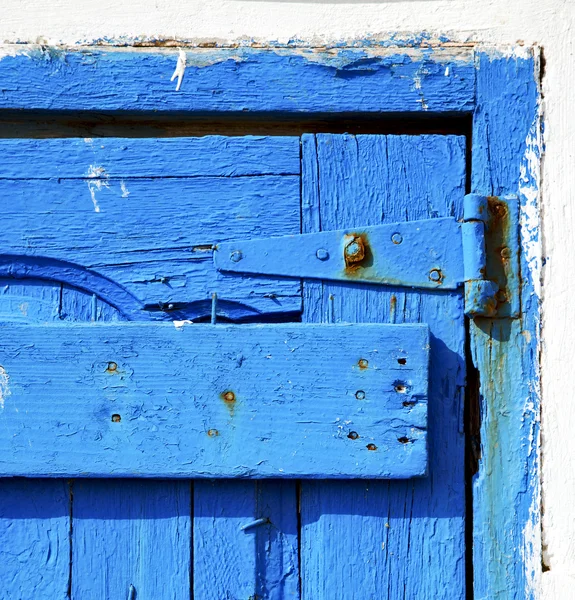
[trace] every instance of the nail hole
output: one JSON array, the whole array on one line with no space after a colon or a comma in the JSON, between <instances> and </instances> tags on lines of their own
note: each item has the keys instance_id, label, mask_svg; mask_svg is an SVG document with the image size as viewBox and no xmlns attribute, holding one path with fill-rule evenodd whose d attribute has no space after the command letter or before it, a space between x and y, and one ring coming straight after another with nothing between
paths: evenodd
<instances>
[{"instance_id":1,"label":"nail hole","mask_svg":"<svg viewBox=\"0 0 575 600\"><path fill-rule=\"evenodd\" d=\"M405 365L407 361L406 358L400 358L398 359L397 360L398 364L403 365Z\"/></svg>"},{"instance_id":2,"label":"nail hole","mask_svg":"<svg viewBox=\"0 0 575 600\"><path fill-rule=\"evenodd\" d=\"M362 390L358 390L355 395L356 399L360 400L364 400L365 398L365 392Z\"/></svg>"},{"instance_id":3,"label":"nail hole","mask_svg":"<svg viewBox=\"0 0 575 600\"><path fill-rule=\"evenodd\" d=\"M111 418L112 422L120 422L121 420L121 416L118 414L113 414Z\"/></svg>"},{"instance_id":4,"label":"nail hole","mask_svg":"<svg viewBox=\"0 0 575 600\"><path fill-rule=\"evenodd\" d=\"M377 446L375 444L371 443L366 446L366 447L368 450L373 451L377 450Z\"/></svg>"},{"instance_id":5,"label":"nail hole","mask_svg":"<svg viewBox=\"0 0 575 600\"><path fill-rule=\"evenodd\" d=\"M394 384L394 388L397 393L405 394L407 391L407 386L402 382L397 382Z\"/></svg>"},{"instance_id":6,"label":"nail hole","mask_svg":"<svg viewBox=\"0 0 575 600\"><path fill-rule=\"evenodd\" d=\"M348 435L347 437L350 439L354 440L359 438L360 437L358 433L354 431L351 431Z\"/></svg>"},{"instance_id":7,"label":"nail hole","mask_svg":"<svg viewBox=\"0 0 575 600\"><path fill-rule=\"evenodd\" d=\"M405 401L402 403L404 407L410 407L414 406L417 402L414 400L410 400L412 401Z\"/></svg>"},{"instance_id":8,"label":"nail hole","mask_svg":"<svg viewBox=\"0 0 575 600\"><path fill-rule=\"evenodd\" d=\"M398 438L398 441L403 444L406 444L410 442L411 440L408 438L404 436L405 437Z\"/></svg>"}]
</instances>

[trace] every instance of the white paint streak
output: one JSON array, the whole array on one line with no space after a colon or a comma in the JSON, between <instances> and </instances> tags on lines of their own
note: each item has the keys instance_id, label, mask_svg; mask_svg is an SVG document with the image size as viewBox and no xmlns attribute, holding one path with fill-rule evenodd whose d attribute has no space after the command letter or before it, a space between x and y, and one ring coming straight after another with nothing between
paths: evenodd
<instances>
[{"instance_id":1,"label":"white paint streak","mask_svg":"<svg viewBox=\"0 0 575 600\"><path fill-rule=\"evenodd\" d=\"M189 324L193 324L193 321L191 320L174 320L173 323L176 329L182 329L185 325Z\"/></svg>"},{"instance_id":2,"label":"white paint streak","mask_svg":"<svg viewBox=\"0 0 575 600\"><path fill-rule=\"evenodd\" d=\"M178 57L176 67L170 81L173 81L177 78L176 92L180 90L186 67L186 53L181 49L179 49Z\"/></svg>"},{"instance_id":3,"label":"white paint streak","mask_svg":"<svg viewBox=\"0 0 575 600\"><path fill-rule=\"evenodd\" d=\"M538 298L541 296L541 265L542 247L541 243L539 194L540 186L540 160L542 143L540 137L540 119L536 118L532 124L526 140L526 150L520 168L519 193L523 198L523 206L521 216L521 228L522 250L529 269L535 292Z\"/></svg>"},{"instance_id":4,"label":"white paint streak","mask_svg":"<svg viewBox=\"0 0 575 600\"><path fill-rule=\"evenodd\" d=\"M124 180L122 180L120 184L120 187L122 192L122 196L123 198L127 198L130 194L125 184Z\"/></svg>"},{"instance_id":5,"label":"white paint streak","mask_svg":"<svg viewBox=\"0 0 575 600\"><path fill-rule=\"evenodd\" d=\"M104 168L105 167L90 165L87 174L87 183L91 199L96 213L100 213L101 209L96 194L104 188L109 188L109 185L107 181L108 176Z\"/></svg>"},{"instance_id":6,"label":"white paint streak","mask_svg":"<svg viewBox=\"0 0 575 600\"><path fill-rule=\"evenodd\" d=\"M9 386L9 377L4 367L0 366L0 410L3 410L5 406L5 401L7 397L11 395L11 392Z\"/></svg>"}]
</instances>

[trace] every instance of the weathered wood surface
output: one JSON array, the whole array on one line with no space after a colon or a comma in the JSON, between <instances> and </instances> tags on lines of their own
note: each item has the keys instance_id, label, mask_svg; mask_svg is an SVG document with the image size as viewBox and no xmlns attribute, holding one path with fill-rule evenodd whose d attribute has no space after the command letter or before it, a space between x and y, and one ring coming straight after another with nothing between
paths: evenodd
<instances>
[{"instance_id":1,"label":"weathered wood surface","mask_svg":"<svg viewBox=\"0 0 575 600\"><path fill-rule=\"evenodd\" d=\"M465 501L463 412L465 376L465 333L462 297L457 293L425 293L373 286L309 281L304 286L304 321L309 322L428 322L431 332L429 471L427 478L405 482L395 481L301 482L301 565L302 597L307 600L331 600L335 598L448 598L461 600L465 599ZM303 138L303 202L304 228L307 232L434 217L461 216L465 182L465 139L451 136L352 136L320 135Z\"/></svg>"},{"instance_id":2,"label":"weathered wood surface","mask_svg":"<svg viewBox=\"0 0 575 600\"><path fill-rule=\"evenodd\" d=\"M257 277L224 277L214 269L211 248L217 242L261 235L293 234L299 232L299 140L294 137L266 137L226 138L210 136L203 138L187 138L156 140L117 139L95 140L0 140L0 195L11 199L3 214L7 222L0 233L1 248L0 275L43 278L67 282L103 297L129 319L192 319L209 315L209 299L213 291L218 291L220 315L232 318L253 317L263 313L298 312L302 306L299 281ZM13 256L25 256L25 265Z\"/></svg>"},{"instance_id":3,"label":"weathered wood surface","mask_svg":"<svg viewBox=\"0 0 575 600\"><path fill-rule=\"evenodd\" d=\"M472 175L472 191L484 195L519 195L522 214L521 315L519 319L477 319L471 322L471 336L473 359L481 378L476 411L477 419L471 432L477 453L477 470L473 478L473 531L474 599L479 600L498 598L517 600L538 598L542 560L541 555L539 431L540 424L539 359L540 300L535 291L539 286L540 241L538 195L541 123L539 111L538 58L531 56L503 56L497 53L481 52L477 56L477 80L478 102L473 125L474 155Z\"/></svg>"},{"instance_id":4,"label":"weathered wood surface","mask_svg":"<svg viewBox=\"0 0 575 600\"><path fill-rule=\"evenodd\" d=\"M475 74L471 51L467 49L422 50L387 48L289 49L262 49L246 48L195 50L187 52L185 72L180 89L176 92L176 82L170 81L179 57L178 49L126 51L86 48L74 51L38 48L24 50L14 56L5 56L0 63L0 80L11 82L4 87L0 102L0 108L38 110L194 112L198 113L295 112L319 113L340 112L448 112L472 110L474 104Z\"/></svg>"},{"instance_id":5,"label":"weathered wood surface","mask_svg":"<svg viewBox=\"0 0 575 600\"><path fill-rule=\"evenodd\" d=\"M425 474L429 342L426 326L360 325L211 325L127 324L30 327L5 324L1 329L0 365L7 382L0 417L0 474L11 476L122 477L291 477L348 478L383 477L404 478Z\"/></svg>"},{"instance_id":6,"label":"weathered wood surface","mask_svg":"<svg viewBox=\"0 0 575 600\"><path fill-rule=\"evenodd\" d=\"M101 600L105 598L130 598L130 586L135 590L132 598L154 598L170 600L189 598L191 582L191 485L190 481L94 480L74 480L71 490L73 494L71 541L71 597L80 600Z\"/></svg>"}]
</instances>

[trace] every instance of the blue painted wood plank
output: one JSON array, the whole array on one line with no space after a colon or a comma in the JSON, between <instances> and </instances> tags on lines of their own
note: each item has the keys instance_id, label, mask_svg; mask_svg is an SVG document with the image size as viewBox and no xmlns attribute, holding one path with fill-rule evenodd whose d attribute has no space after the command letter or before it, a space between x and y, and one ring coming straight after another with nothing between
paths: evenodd
<instances>
[{"instance_id":1,"label":"blue painted wood plank","mask_svg":"<svg viewBox=\"0 0 575 600\"><path fill-rule=\"evenodd\" d=\"M69 482L65 480L17 479L2 478L0 482L0 597L9 599L41 598L68 599L70 566L71 494ZM61 286L35 280L21 281L0 278L0 321L4 323L12 321L27 323L56 321L60 319L59 311ZM9 384L3 375L0 379L0 402L4 404L9 396Z\"/></svg>"},{"instance_id":2,"label":"blue painted wood plank","mask_svg":"<svg viewBox=\"0 0 575 600\"><path fill-rule=\"evenodd\" d=\"M50 277L78 286L86 270L113 281L123 289L116 306L126 317L148 305L148 316L178 319L195 318L209 313L209 299L214 291L218 293L221 315L233 318L263 313L298 312L302 307L299 281L252 277L224 277L214 269L211 247L216 242L258 235L290 234L299 232L299 176L240 177L154 178L152 165L151 177L131 180L97 178L84 180L0 180L0 193L11 198L11 206L5 213L6 225L0 233L0 242L3 254L29 256L27 266L18 272L13 258L0 257L0 276ZM106 282L93 278L86 284L86 291L105 295ZM75 280L55 260L65 261L81 272Z\"/></svg>"},{"instance_id":3,"label":"blue painted wood plank","mask_svg":"<svg viewBox=\"0 0 575 600\"><path fill-rule=\"evenodd\" d=\"M194 50L186 53L186 70L180 90L176 92L176 83L170 80L178 60L178 50L133 50L129 52L93 48L69 51L50 48L37 50L25 49L14 56L4 56L0 62L0 79L11 83L4 87L0 102L0 108L36 110L129 111L180 111L201 113L296 112L449 112L473 109L475 76L470 49L423 50L372 48L309 49L249 48Z\"/></svg>"},{"instance_id":4,"label":"blue painted wood plank","mask_svg":"<svg viewBox=\"0 0 575 600\"><path fill-rule=\"evenodd\" d=\"M10 389L0 419L1 443L0 474L36 476L255 477L410 477L426 473L427 455L426 446L428 338L426 326L346 325L334 326L270 325L147 325L114 324L51 326L4 325L0 360Z\"/></svg>"},{"instance_id":5,"label":"blue painted wood plank","mask_svg":"<svg viewBox=\"0 0 575 600\"><path fill-rule=\"evenodd\" d=\"M353 586L353 597L372 598L465 598L465 543L464 440L462 430L465 365L465 334L462 297L457 293L423 293L364 285L305 282L304 313L305 322L347 321L372 322L428 322L431 331L429 473L427 478L405 482L396 481L302 482L301 507L301 566L303 599L330 599ZM465 181L465 139L451 136L351 136L319 135L303 138L303 173L312 173L311 180L303 182L303 198L307 232L321 224L323 230L434 217L461 216Z\"/></svg>"},{"instance_id":6,"label":"blue painted wood plank","mask_svg":"<svg viewBox=\"0 0 575 600\"><path fill-rule=\"evenodd\" d=\"M128 138L0 139L0 178L39 179L75 178L100 180L143 177L190 177L205 176L232 177L266 175L300 175L299 137L244 136L240 137L205 136L201 137L160 138Z\"/></svg>"},{"instance_id":7,"label":"blue painted wood plank","mask_svg":"<svg viewBox=\"0 0 575 600\"><path fill-rule=\"evenodd\" d=\"M298 535L297 524L297 498L296 485L289 481L215 481L201 480L194 483L194 599L201 600L208 598L264 598L268 600L283 600L299 598Z\"/></svg>"},{"instance_id":8,"label":"blue painted wood plank","mask_svg":"<svg viewBox=\"0 0 575 600\"><path fill-rule=\"evenodd\" d=\"M0 598L7 599L49 598L55 600L68 600L70 553L70 490L67 480L34 480L0 479Z\"/></svg>"},{"instance_id":9,"label":"blue painted wood plank","mask_svg":"<svg viewBox=\"0 0 575 600\"><path fill-rule=\"evenodd\" d=\"M519 319L476 319L471 324L473 359L481 375L478 412L481 418L480 429L474 441L479 450L478 471L473 478L473 527L474 597L478 600L492 598L533 599L538 597L541 568L539 431L540 415L538 362L539 300L534 291L539 275L537 270L539 229L537 222L530 218L522 220L521 315ZM520 49L521 56L500 55L495 52L478 52L477 57L477 105L473 125L474 148L473 152L472 191L487 195L518 194L524 214L537 214L540 127L538 77L539 65L536 57Z\"/></svg>"},{"instance_id":10,"label":"blue painted wood plank","mask_svg":"<svg viewBox=\"0 0 575 600\"><path fill-rule=\"evenodd\" d=\"M71 598L79 600L100 600L104 598L129 598L130 586L134 588L136 598L160 598L168 600L178 600L190 597L191 553L191 482L185 481L75 480L73 487L72 571Z\"/></svg>"}]
</instances>

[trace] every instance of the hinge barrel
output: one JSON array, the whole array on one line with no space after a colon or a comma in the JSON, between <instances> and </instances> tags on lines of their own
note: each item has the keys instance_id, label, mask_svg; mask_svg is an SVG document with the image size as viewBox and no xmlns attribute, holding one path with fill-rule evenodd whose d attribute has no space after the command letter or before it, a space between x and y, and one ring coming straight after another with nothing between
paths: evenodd
<instances>
[{"instance_id":1,"label":"hinge barrel","mask_svg":"<svg viewBox=\"0 0 575 600\"><path fill-rule=\"evenodd\" d=\"M497 312L497 293L499 289L495 283L487 279L487 262L485 240L486 221L488 221L488 198L474 194L469 194L464 197L464 222L462 226L462 241L464 273L465 314L473 317L480 316L493 317Z\"/></svg>"}]
</instances>

